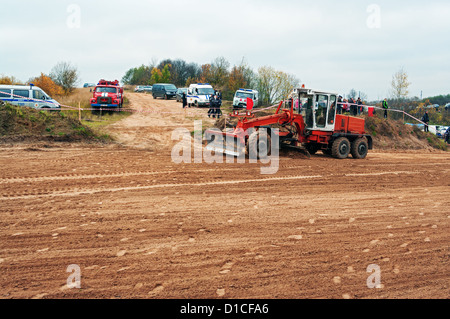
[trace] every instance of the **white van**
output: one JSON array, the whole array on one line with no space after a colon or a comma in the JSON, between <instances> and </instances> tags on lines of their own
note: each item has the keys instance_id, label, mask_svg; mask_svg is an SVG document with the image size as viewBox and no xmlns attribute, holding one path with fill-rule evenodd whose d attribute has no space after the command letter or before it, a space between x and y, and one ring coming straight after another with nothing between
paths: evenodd
<instances>
[{"instance_id":1,"label":"white van","mask_svg":"<svg viewBox=\"0 0 450 319\"><path fill-rule=\"evenodd\" d=\"M59 103L53 99L40 88L30 84L29 86L9 85L0 85L0 100L7 102L13 105L30 107L38 109L60 109L60 103Z\"/></svg>"},{"instance_id":2,"label":"white van","mask_svg":"<svg viewBox=\"0 0 450 319\"><path fill-rule=\"evenodd\" d=\"M209 106L211 97L215 94L215 91L213 87L208 83L198 83L196 84L191 84L188 89L187 98L187 102L189 106L196 106L194 107L203 106Z\"/></svg>"},{"instance_id":3,"label":"white van","mask_svg":"<svg viewBox=\"0 0 450 319\"><path fill-rule=\"evenodd\" d=\"M255 108L259 103L259 92L255 90L247 89L240 89L236 91L233 101L233 107L236 108L246 108L247 104L247 98L251 98L253 100Z\"/></svg>"}]
</instances>

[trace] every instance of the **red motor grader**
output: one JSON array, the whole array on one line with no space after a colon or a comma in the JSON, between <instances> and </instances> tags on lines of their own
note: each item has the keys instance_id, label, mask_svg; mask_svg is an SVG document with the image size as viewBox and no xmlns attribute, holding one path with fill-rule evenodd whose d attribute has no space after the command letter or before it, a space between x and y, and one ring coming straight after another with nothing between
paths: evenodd
<instances>
[{"instance_id":1,"label":"red motor grader","mask_svg":"<svg viewBox=\"0 0 450 319\"><path fill-rule=\"evenodd\" d=\"M337 114L338 94L316 91L304 87L295 89L289 103L282 101L275 114L258 118L249 110L244 114L239 114L237 110L230 116L239 118L238 124L232 129L225 129L222 133L214 129L205 130L205 136L208 150L240 157L244 154L264 154L269 155L272 145L271 134L277 134L279 138L279 147L291 148L306 152L307 155L314 154L319 150L338 159L345 159L351 154L354 159L364 159L373 146L372 137L365 133L365 119ZM221 148L222 141L226 141L225 145ZM286 108L282 109L284 103Z\"/></svg>"}]
</instances>

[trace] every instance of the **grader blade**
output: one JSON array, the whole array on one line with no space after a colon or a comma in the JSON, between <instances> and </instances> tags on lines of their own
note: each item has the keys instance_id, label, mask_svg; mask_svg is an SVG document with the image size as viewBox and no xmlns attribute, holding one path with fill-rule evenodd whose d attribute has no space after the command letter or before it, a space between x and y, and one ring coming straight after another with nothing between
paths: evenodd
<instances>
[{"instance_id":1,"label":"grader blade","mask_svg":"<svg viewBox=\"0 0 450 319\"><path fill-rule=\"evenodd\" d=\"M236 136L232 135L230 136L231 131L227 131L223 132L219 130L212 129L205 132L205 137L207 144L205 149L214 152L224 154L235 157L245 156L245 146L241 145Z\"/></svg>"}]
</instances>

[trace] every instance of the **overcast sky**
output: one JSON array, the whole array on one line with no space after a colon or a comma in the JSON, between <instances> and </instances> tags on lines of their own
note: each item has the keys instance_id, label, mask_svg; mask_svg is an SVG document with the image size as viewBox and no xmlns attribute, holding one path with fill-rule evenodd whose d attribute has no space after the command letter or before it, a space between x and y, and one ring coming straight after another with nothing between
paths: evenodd
<instances>
[{"instance_id":1,"label":"overcast sky","mask_svg":"<svg viewBox=\"0 0 450 319\"><path fill-rule=\"evenodd\" d=\"M450 1L409 1L321 0L312 1L268 0L241 1L195 0L122 1L48 0L8 1L0 0L0 75L14 76L24 82L42 72L47 74L58 61L69 61L78 68L81 77L80 84L97 81L101 78L120 80L129 68L168 58L184 60L200 64L211 63L216 57L223 56L233 65L240 63L243 57L254 70L261 66L269 66L293 74L309 87L345 94L353 88L366 93L370 100L381 99L388 95L393 74L403 66L409 75L411 96L430 96L450 93Z\"/></svg>"}]
</instances>

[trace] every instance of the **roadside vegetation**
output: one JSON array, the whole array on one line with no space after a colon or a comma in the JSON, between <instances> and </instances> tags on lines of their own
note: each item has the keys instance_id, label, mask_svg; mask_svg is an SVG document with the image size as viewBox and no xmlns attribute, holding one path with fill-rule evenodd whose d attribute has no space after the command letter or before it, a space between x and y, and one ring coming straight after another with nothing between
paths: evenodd
<instances>
[{"instance_id":1,"label":"roadside vegetation","mask_svg":"<svg viewBox=\"0 0 450 319\"><path fill-rule=\"evenodd\" d=\"M105 112L94 114L89 110L82 110L80 116L78 108L85 109L91 109L90 100L92 93L90 88L76 88L75 85L78 80L78 72L75 67L71 66L70 63L60 62L54 67L49 76L41 72L40 76L30 78L27 83L22 83L14 77L8 77L6 76L0 77L0 84L17 85L26 85L32 83L43 90L53 98L63 105L62 109L65 116L77 121L81 118L81 124L96 130L101 135L104 127L120 120L130 115L130 113L124 112ZM129 105L129 101L125 95L124 102L124 109ZM75 111L63 106L69 106L75 108Z\"/></svg>"},{"instance_id":2,"label":"roadside vegetation","mask_svg":"<svg viewBox=\"0 0 450 319\"><path fill-rule=\"evenodd\" d=\"M66 111L57 111L51 112L22 107L14 106L7 103L1 103L0 108L0 142L22 141L33 140L42 140L62 142L94 142L107 143L113 141L107 134L98 134L92 129L67 114Z\"/></svg>"}]
</instances>

